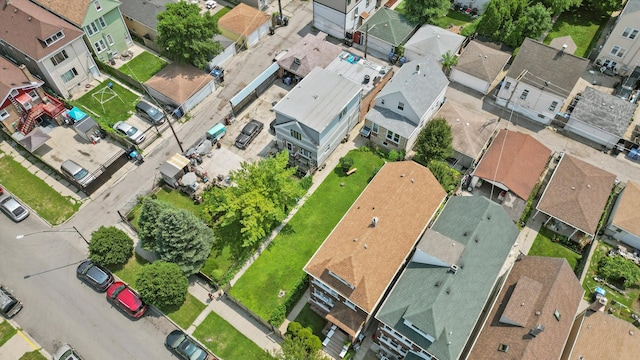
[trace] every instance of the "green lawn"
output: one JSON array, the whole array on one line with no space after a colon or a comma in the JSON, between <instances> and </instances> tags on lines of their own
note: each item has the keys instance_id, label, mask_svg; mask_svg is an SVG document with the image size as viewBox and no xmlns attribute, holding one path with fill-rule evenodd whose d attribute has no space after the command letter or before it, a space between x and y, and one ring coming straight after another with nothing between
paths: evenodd
<instances>
[{"instance_id":1,"label":"green lawn","mask_svg":"<svg viewBox=\"0 0 640 360\"><path fill-rule=\"evenodd\" d=\"M1 346L14 336L17 332L17 330L7 321L5 320L0 323L0 346Z\"/></svg>"},{"instance_id":2,"label":"green lawn","mask_svg":"<svg viewBox=\"0 0 640 360\"><path fill-rule=\"evenodd\" d=\"M47 359L40 351L36 350L29 352L22 355L18 360L47 360Z\"/></svg>"},{"instance_id":3,"label":"green lawn","mask_svg":"<svg viewBox=\"0 0 640 360\"><path fill-rule=\"evenodd\" d=\"M220 18L231 10L231 8L224 6L226 7L223 7L214 14L213 15L214 20L215 18L216 24Z\"/></svg>"},{"instance_id":4,"label":"green lawn","mask_svg":"<svg viewBox=\"0 0 640 360\"><path fill-rule=\"evenodd\" d=\"M184 329L187 329L194 321L201 312L205 309L206 305L190 294L188 293L185 301L180 307L162 308L161 310L172 320Z\"/></svg>"},{"instance_id":5,"label":"green lawn","mask_svg":"<svg viewBox=\"0 0 640 360\"><path fill-rule=\"evenodd\" d=\"M348 154L354 159L353 167L358 168L357 172L347 178L338 167L332 172L293 217L286 227L278 235L229 292L233 296L262 318L268 320L273 312L287 297L278 297L280 289L289 293L304 276L303 267L312 256L366 186L374 171L383 165L383 160L371 152L354 150Z\"/></svg>"},{"instance_id":6,"label":"green lawn","mask_svg":"<svg viewBox=\"0 0 640 360\"><path fill-rule=\"evenodd\" d=\"M135 286L135 282L137 275L143 266L149 262L134 252L134 256L132 256L126 264L122 265L114 266L110 266L109 269L119 278L123 281L129 284L133 287Z\"/></svg>"},{"instance_id":7,"label":"green lawn","mask_svg":"<svg viewBox=\"0 0 640 360\"><path fill-rule=\"evenodd\" d=\"M79 208L81 204L77 202L71 197L65 197L61 195L43 180L30 172L19 163L9 156L0 156L0 183L40 216L52 225L58 225L69 219Z\"/></svg>"},{"instance_id":8,"label":"green lawn","mask_svg":"<svg viewBox=\"0 0 640 360\"><path fill-rule=\"evenodd\" d=\"M260 358L264 351L214 312L211 312L207 317L196 329L193 336L199 340L219 357L223 359L245 359L247 360Z\"/></svg>"},{"instance_id":9,"label":"green lawn","mask_svg":"<svg viewBox=\"0 0 640 360\"><path fill-rule=\"evenodd\" d=\"M119 68L120 71L130 76L134 79L142 83L149 79L158 72L165 67L168 63L159 57L146 51L140 54Z\"/></svg>"},{"instance_id":10,"label":"green lawn","mask_svg":"<svg viewBox=\"0 0 640 360\"><path fill-rule=\"evenodd\" d=\"M442 28L447 29L452 26L459 26L464 25L466 26L472 23L474 21L470 15L462 13L461 11L449 10L446 16L437 20L434 25L438 26Z\"/></svg>"},{"instance_id":11,"label":"green lawn","mask_svg":"<svg viewBox=\"0 0 640 360\"><path fill-rule=\"evenodd\" d=\"M310 309L310 305L311 304L307 303L302 310L295 319L294 321L300 323L304 327L310 327L314 335L318 336L321 340L325 337L322 333L322 330L328 321Z\"/></svg>"},{"instance_id":12,"label":"green lawn","mask_svg":"<svg viewBox=\"0 0 640 360\"><path fill-rule=\"evenodd\" d=\"M550 238L550 231L545 228L542 228L528 253L528 255L535 256L543 256L561 258L565 258L569 264L570 267L575 271L577 263L582 256L565 247L558 243L553 242Z\"/></svg>"},{"instance_id":13,"label":"green lawn","mask_svg":"<svg viewBox=\"0 0 640 360\"><path fill-rule=\"evenodd\" d=\"M108 131L112 130L113 125L118 121L124 120L130 117L130 112L134 112L134 107L139 99L139 95L137 95L120 85L111 79L107 79L95 88L75 101L71 101L72 104L80 107L83 111L89 109L88 115L92 116L98 122ZM112 83L112 88L118 96L111 98L114 95L109 92L100 93L101 90L108 86L109 83ZM102 105L99 100L103 101L112 98ZM96 94L97 99L92 96Z\"/></svg>"},{"instance_id":14,"label":"green lawn","mask_svg":"<svg viewBox=\"0 0 640 360\"><path fill-rule=\"evenodd\" d=\"M610 16L610 14L603 15L587 10L583 8L573 10L562 13L554 24L552 29L543 42L548 45L554 38L570 35L577 46L574 56L585 57L589 55L590 50L594 47L600 35Z\"/></svg>"}]
</instances>

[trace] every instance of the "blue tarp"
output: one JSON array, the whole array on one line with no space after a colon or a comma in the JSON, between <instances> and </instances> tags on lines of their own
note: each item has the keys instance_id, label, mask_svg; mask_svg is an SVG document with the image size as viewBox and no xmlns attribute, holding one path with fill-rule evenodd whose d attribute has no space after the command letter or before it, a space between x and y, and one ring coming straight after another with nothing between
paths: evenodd
<instances>
[{"instance_id":1,"label":"blue tarp","mask_svg":"<svg viewBox=\"0 0 640 360\"><path fill-rule=\"evenodd\" d=\"M74 107L70 110L68 110L67 115L75 121L79 121L87 117L87 114L83 112L79 109L76 107Z\"/></svg>"},{"instance_id":2,"label":"blue tarp","mask_svg":"<svg viewBox=\"0 0 640 360\"><path fill-rule=\"evenodd\" d=\"M604 289L600 287L596 287L595 292L597 294L601 294L602 296L606 296L606 290L604 290Z\"/></svg>"}]
</instances>

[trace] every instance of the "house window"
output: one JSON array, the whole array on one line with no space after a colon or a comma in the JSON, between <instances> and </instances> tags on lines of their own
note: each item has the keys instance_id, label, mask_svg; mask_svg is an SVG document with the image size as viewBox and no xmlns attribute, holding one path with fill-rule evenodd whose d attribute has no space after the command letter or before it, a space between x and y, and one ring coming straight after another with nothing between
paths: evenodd
<instances>
[{"instance_id":1,"label":"house window","mask_svg":"<svg viewBox=\"0 0 640 360\"><path fill-rule=\"evenodd\" d=\"M606 59L603 64L606 67L610 69L614 69L617 65L617 62Z\"/></svg>"},{"instance_id":2,"label":"house window","mask_svg":"<svg viewBox=\"0 0 640 360\"><path fill-rule=\"evenodd\" d=\"M100 40L94 43L94 46L97 52L97 53L101 53L103 51L107 49L106 45L102 39L100 39Z\"/></svg>"},{"instance_id":3,"label":"house window","mask_svg":"<svg viewBox=\"0 0 640 360\"><path fill-rule=\"evenodd\" d=\"M505 344L500 344L498 350L498 351L503 352L507 352L509 348L509 346Z\"/></svg>"},{"instance_id":4,"label":"house window","mask_svg":"<svg viewBox=\"0 0 640 360\"><path fill-rule=\"evenodd\" d=\"M610 51L610 55L622 58L624 55L626 51L627 50L618 46L613 46L612 50Z\"/></svg>"},{"instance_id":5,"label":"house window","mask_svg":"<svg viewBox=\"0 0 640 360\"><path fill-rule=\"evenodd\" d=\"M553 101L548 109L550 111L555 111L556 107L558 106L558 102L557 101Z\"/></svg>"},{"instance_id":6,"label":"house window","mask_svg":"<svg viewBox=\"0 0 640 360\"><path fill-rule=\"evenodd\" d=\"M15 96L16 98L19 94L18 90L14 89L12 91L11 89L10 95L15 98Z\"/></svg>"},{"instance_id":7,"label":"house window","mask_svg":"<svg viewBox=\"0 0 640 360\"><path fill-rule=\"evenodd\" d=\"M53 44L59 40L63 38L64 38L64 34L62 30L44 40L47 46L49 46Z\"/></svg>"},{"instance_id":8,"label":"house window","mask_svg":"<svg viewBox=\"0 0 640 360\"><path fill-rule=\"evenodd\" d=\"M365 8L368 8L370 4L370 0L366 0L366 3Z\"/></svg>"},{"instance_id":9,"label":"house window","mask_svg":"<svg viewBox=\"0 0 640 360\"><path fill-rule=\"evenodd\" d=\"M377 134L379 131L379 125L376 123L372 123L372 131L371 129L372 133L373 133Z\"/></svg>"},{"instance_id":10,"label":"house window","mask_svg":"<svg viewBox=\"0 0 640 360\"><path fill-rule=\"evenodd\" d=\"M345 116L347 111L345 107L340 113L339 115L339 119L341 119Z\"/></svg>"},{"instance_id":11,"label":"house window","mask_svg":"<svg viewBox=\"0 0 640 360\"><path fill-rule=\"evenodd\" d=\"M105 19L104 21L104 17L101 17L97 19L97 22L101 25L99 26L103 29L106 28L107 25Z\"/></svg>"},{"instance_id":12,"label":"house window","mask_svg":"<svg viewBox=\"0 0 640 360\"><path fill-rule=\"evenodd\" d=\"M37 92L35 89L30 91L29 90L28 94L31 98L33 100L39 99L39 97Z\"/></svg>"},{"instance_id":13,"label":"house window","mask_svg":"<svg viewBox=\"0 0 640 360\"><path fill-rule=\"evenodd\" d=\"M345 280L331 271L328 271L329 275L333 276L335 278L345 285L349 287L350 289L354 289L355 287Z\"/></svg>"},{"instance_id":14,"label":"house window","mask_svg":"<svg viewBox=\"0 0 640 360\"><path fill-rule=\"evenodd\" d=\"M509 81L505 82L504 88L505 90L509 90L511 85L511 82L507 82Z\"/></svg>"},{"instance_id":15,"label":"house window","mask_svg":"<svg viewBox=\"0 0 640 360\"><path fill-rule=\"evenodd\" d=\"M402 111L404 110L404 103L400 102L398 104L398 109Z\"/></svg>"},{"instance_id":16,"label":"house window","mask_svg":"<svg viewBox=\"0 0 640 360\"><path fill-rule=\"evenodd\" d=\"M10 115L7 111L3 109L4 110L0 110L0 120L3 120L9 117Z\"/></svg>"},{"instance_id":17,"label":"house window","mask_svg":"<svg viewBox=\"0 0 640 360\"><path fill-rule=\"evenodd\" d=\"M61 63L65 60L68 59L68 55L66 52L66 50L62 50L50 58L50 59L55 67L56 66Z\"/></svg>"},{"instance_id":18,"label":"house window","mask_svg":"<svg viewBox=\"0 0 640 360\"><path fill-rule=\"evenodd\" d=\"M307 150L303 148L300 148L299 152L301 155L302 156L306 158L310 158L311 157L311 153Z\"/></svg>"},{"instance_id":19,"label":"house window","mask_svg":"<svg viewBox=\"0 0 640 360\"><path fill-rule=\"evenodd\" d=\"M78 73L75 67L62 74L61 77L62 79L65 83L70 81L76 76L78 76Z\"/></svg>"},{"instance_id":20,"label":"house window","mask_svg":"<svg viewBox=\"0 0 640 360\"><path fill-rule=\"evenodd\" d=\"M397 144L399 142L400 138L399 134L395 133L390 130L387 130L386 139Z\"/></svg>"},{"instance_id":21,"label":"house window","mask_svg":"<svg viewBox=\"0 0 640 360\"><path fill-rule=\"evenodd\" d=\"M114 44L114 42L111 35L109 34L106 35L107 43L111 46L115 45Z\"/></svg>"},{"instance_id":22,"label":"house window","mask_svg":"<svg viewBox=\"0 0 640 360\"><path fill-rule=\"evenodd\" d=\"M290 130L290 135L294 138L298 140L301 140L302 138L301 133L300 133L293 129Z\"/></svg>"},{"instance_id":23,"label":"house window","mask_svg":"<svg viewBox=\"0 0 640 360\"><path fill-rule=\"evenodd\" d=\"M287 148L290 154L293 154L293 147L294 147L292 143L288 142L287 143Z\"/></svg>"},{"instance_id":24,"label":"house window","mask_svg":"<svg viewBox=\"0 0 640 360\"><path fill-rule=\"evenodd\" d=\"M101 5L99 0L95 0L94 3L94 5L97 11L101 11L102 9Z\"/></svg>"},{"instance_id":25,"label":"house window","mask_svg":"<svg viewBox=\"0 0 640 360\"><path fill-rule=\"evenodd\" d=\"M347 300L345 300L344 303L346 306L353 310L355 310L355 306L351 301Z\"/></svg>"},{"instance_id":26,"label":"house window","mask_svg":"<svg viewBox=\"0 0 640 360\"><path fill-rule=\"evenodd\" d=\"M90 36L91 36L98 32L99 30L95 22L91 22L85 27L85 31L89 37Z\"/></svg>"},{"instance_id":27,"label":"house window","mask_svg":"<svg viewBox=\"0 0 640 360\"><path fill-rule=\"evenodd\" d=\"M639 30L633 28L627 27L623 30L622 37L623 37L634 40L638 34Z\"/></svg>"},{"instance_id":28,"label":"house window","mask_svg":"<svg viewBox=\"0 0 640 360\"><path fill-rule=\"evenodd\" d=\"M521 95L520 98L520 99L525 100L527 97L529 93L529 91L528 90L524 90Z\"/></svg>"}]
</instances>

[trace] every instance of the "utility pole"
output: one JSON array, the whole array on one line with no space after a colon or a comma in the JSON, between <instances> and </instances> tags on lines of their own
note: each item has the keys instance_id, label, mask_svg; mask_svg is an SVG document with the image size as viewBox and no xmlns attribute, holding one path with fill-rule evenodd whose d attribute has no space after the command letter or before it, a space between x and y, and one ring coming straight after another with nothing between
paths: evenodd
<instances>
[{"instance_id":1,"label":"utility pole","mask_svg":"<svg viewBox=\"0 0 640 360\"><path fill-rule=\"evenodd\" d=\"M184 153L184 148L183 150L182 144L177 135L171 123L171 120L169 116L165 113L166 119L167 117L167 122L178 144L181 153Z\"/></svg>"},{"instance_id":2,"label":"utility pole","mask_svg":"<svg viewBox=\"0 0 640 360\"><path fill-rule=\"evenodd\" d=\"M367 58L367 54L368 38L369 24L366 24L365 35L365 41L364 52L364 56L365 60Z\"/></svg>"}]
</instances>

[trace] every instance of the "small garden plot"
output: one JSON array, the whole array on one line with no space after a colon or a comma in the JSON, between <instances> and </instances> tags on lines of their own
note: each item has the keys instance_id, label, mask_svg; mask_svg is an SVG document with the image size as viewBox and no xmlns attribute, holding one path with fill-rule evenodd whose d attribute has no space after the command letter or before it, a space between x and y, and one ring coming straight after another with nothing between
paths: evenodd
<instances>
[{"instance_id":1,"label":"small garden plot","mask_svg":"<svg viewBox=\"0 0 640 360\"><path fill-rule=\"evenodd\" d=\"M105 129L112 129L113 125L118 121L125 120L130 117L139 98L139 95L135 94L111 79L107 79L95 88L80 98L71 102L74 106L79 106L83 111L87 110L89 116L91 116Z\"/></svg>"},{"instance_id":2,"label":"small garden plot","mask_svg":"<svg viewBox=\"0 0 640 360\"><path fill-rule=\"evenodd\" d=\"M143 83L164 68L168 63L161 58L146 51L140 54L128 62L121 66L118 70L141 83Z\"/></svg>"},{"instance_id":3,"label":"small garden plot","mask_svg":"<svg viewBox=\"0 0 640 360\"><path fill-rule=\"evenodd\" d=\"M562 245L559 240L553 240L558 239L558 235L552 231L542 226L528 254L528 255L535 256L543 256L561 258L565 258L573 270L576 271L577 265L582 256L574 251Z\"/></svg>"}]
</instances>

